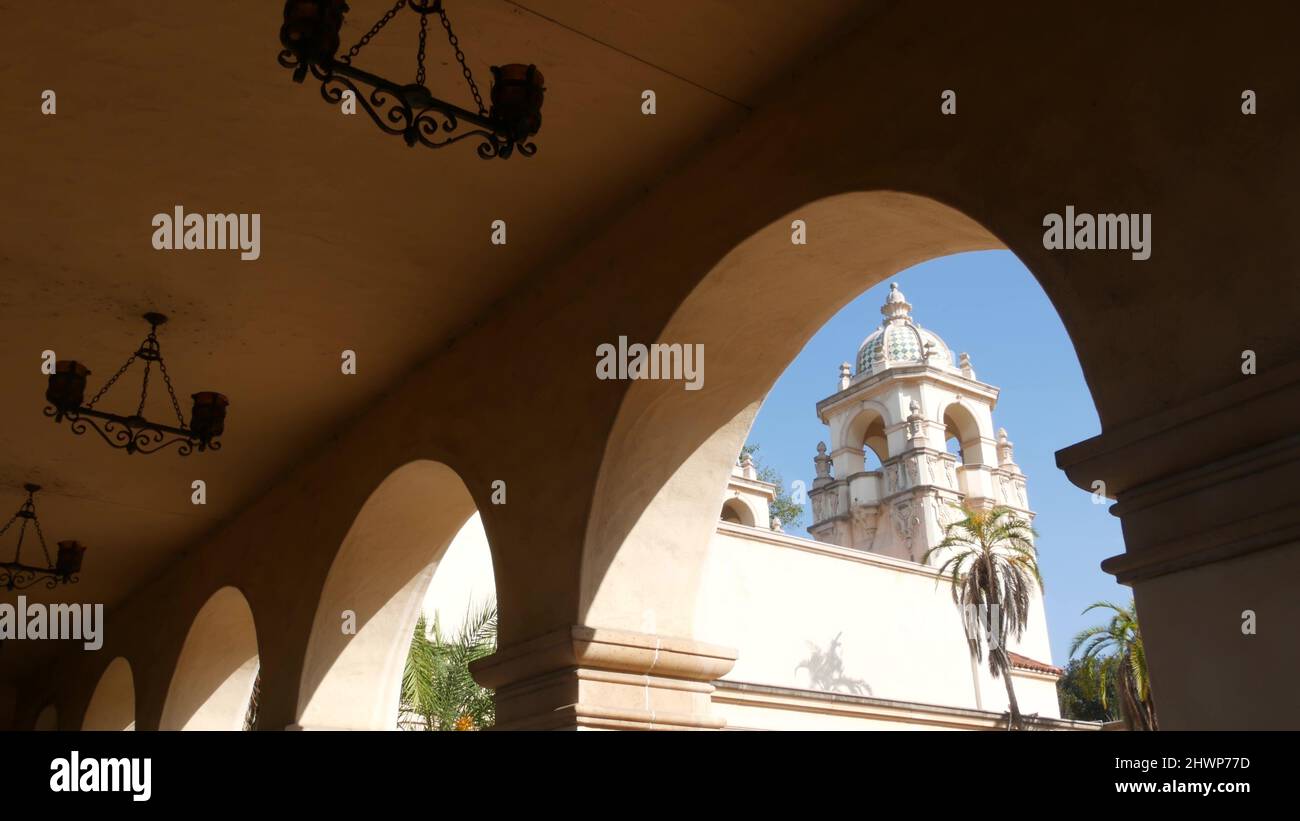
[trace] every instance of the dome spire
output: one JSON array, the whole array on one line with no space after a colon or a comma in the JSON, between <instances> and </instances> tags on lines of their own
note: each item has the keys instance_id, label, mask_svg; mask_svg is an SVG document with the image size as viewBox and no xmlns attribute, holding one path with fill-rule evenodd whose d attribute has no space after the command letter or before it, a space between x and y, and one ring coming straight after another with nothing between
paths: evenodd
<instances>
[{"instance_id":1,"label":"dome spire","mask_svg":"<svg viewBox=\"0 0 1300 821\"><path fill-rule=\"evenodd\" d=\"M880 309L887 322L910 319L911 306L908 302L896 283L891 283L890 290L884 305Z\"/></svg>"}]
</instances>

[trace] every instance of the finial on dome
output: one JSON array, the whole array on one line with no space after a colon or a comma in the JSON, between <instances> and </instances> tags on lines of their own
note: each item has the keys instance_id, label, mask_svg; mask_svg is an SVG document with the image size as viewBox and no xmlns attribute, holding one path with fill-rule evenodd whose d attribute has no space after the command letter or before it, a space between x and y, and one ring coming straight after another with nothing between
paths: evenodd
<instances>
[{"instance_id":1,"label":"finial on dome","mask_svg":"<svg viewBox=\"0 0 1300 821\"><path fill-rule=\"evenodd\" d=\"M910 314L911 307L896 282L891 284L889 293L884 304L881 309L881 313L889 320L907 318Z\"/></svg>"}]
</instances>

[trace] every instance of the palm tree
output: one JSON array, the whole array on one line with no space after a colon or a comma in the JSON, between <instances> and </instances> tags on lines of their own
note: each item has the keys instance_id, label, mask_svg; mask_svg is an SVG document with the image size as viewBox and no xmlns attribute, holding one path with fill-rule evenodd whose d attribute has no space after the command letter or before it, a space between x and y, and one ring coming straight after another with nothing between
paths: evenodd
<instances>
[{"instance_id":1,"label":"palm tree","mask_svg":"<svg viewBox=\"0 0 1300 821\"><path fill-rule=\"evenodd\" d=\"M1033 539L1036 534L1028 522L1006 507L998 506L987 511L963 506L958 508L962 517L946 526L944 540L924 554L927 564L933 554L941 554L940 574L950 576L953 601L961 609L971 653L977 663L983 660L984 645L987 641L990 672L1005 683L1009 705L1009 729L1023 729L1024 725L1012 683L1007 645L1009 638L1020 639L1026 626L1035 585L1042 586ZM976 613L984 616L983 630L977 627Z\"/></svg>"},{"instance_id":2,"label":"palm tree","mask_svg":"<svg viewBox=\"0 0 1300 821\"><path fill-rule=\"evenodd\" d=\"M1158 728L1142 638L1133 601L1126 607L1110 602L1097 602L1084 609L1083 614L1095 609L1111 610L1113 614L1108 623L1085 629L1076 635L1069 650L1072 657L1082 649L1082 658L1098 660L1094 668L1101 681L1102 705L1107 706L1107 693L1113 690L1118 696L1121 715L1130 730L1154 730ZM1102 656L1102 652L1108 650L1110 654Z\"/></svg>"},{"instance_id":3,"label":"palm tree","mask_svg":"<svg viewBox=\"0 0 1300 821\"><path fill-rule=\"evenodd\" d=\"M492 654L496 648L497 610L494 603L490 602L478 608L468 607L463 625L456 636L449 638L443 635L437 615L431 629L422 615L418 620L404 669L400 702L399 725L409 728L417 727L428 730L474 730L492 726L495 720L495 705L493 692L478 685L469 672L469 664L476 659Z\"/></svg>"},{"instance_id":4,"label":"palm tree","mask_svg":"<svg viewBox=\"0 0 1300 821\"><path fill-rule=\"evenodd\" d=\"M246 711L242 729L245 731L252 731L257 729L260 694L261 678L260 664L255 675L252 691Z\"/></svg>"}]
</instances>

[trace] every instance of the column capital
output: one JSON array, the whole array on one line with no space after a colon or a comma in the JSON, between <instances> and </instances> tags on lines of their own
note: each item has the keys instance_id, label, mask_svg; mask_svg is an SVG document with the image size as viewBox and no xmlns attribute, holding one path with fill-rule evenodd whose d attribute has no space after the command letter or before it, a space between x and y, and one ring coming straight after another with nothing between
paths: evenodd
<instances>
[{"instance_id":1,"label":"column capital","mask_svg":"<svg viewBox=\"0 0 1300 821\"><path fill-rule=\"evenodd\" d=\"M637 632L572 625L506 648L471 664L471 672L479 683L496 691L498 729L719 729L726 723L709 712L713 682L729 672L738 656L734 650L688 639L657 636Z\"/></svg>"},{"instance_id":2,"label":"column capital","mask_svg":"<svg viewBox=\"0 0 1300 821\"><path fill-rule=\"evenodd\" d=\"M1300 538L1300 403L1300 361L1251 375L1224 389L1117 428L1057 452L1057 463L1075 485L1092 492L1096 481L1104 482L1104 494L1118 501L1110 510L1123 521L1126 553L1106 560L1102 567L1126 584L1292 542Z\"/></svg>"}]
</instances>

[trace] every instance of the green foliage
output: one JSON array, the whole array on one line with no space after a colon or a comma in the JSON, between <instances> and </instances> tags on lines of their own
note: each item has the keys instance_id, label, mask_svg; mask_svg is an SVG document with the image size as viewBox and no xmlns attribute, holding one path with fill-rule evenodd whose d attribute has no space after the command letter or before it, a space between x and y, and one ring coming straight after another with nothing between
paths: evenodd
<instances>
[{"instance_id":1,"label":"green foliage","mask_svg":"<svg viewBox=\"0 0 1300 821\"><path fill-rule=\"evenodd\" d=\"M490 727L495 721L495 704L493 692L478 685L468 670L472 661L492 654L496 648L497 610L493 602L477 608L469 607L460 633L453 637L444 637L437 617L430 629L422 615L418 620L407 657L401 688L399 725L407 729L440 730L475 730Z\"/></svg>"},{"instance_id":2,"label":"green foliage","mask_svg":"<svg viewBox=\"0 0 1300 821\"><path fill-rule=\"evenodd\" d=\"M1021 729L1024 725L1014 693L1007 647L1009 639L1020 639L1027 624L1034 590L1042 587L1033 538L1036 534L1028 523L1009 508L998 506L988 511L959 507L961 517L946 526L944 539L924 555L927 564L932 557L943 559L938 572L949 577L953 601L961 611L971 652L976 661L982 661L987 642L989 667L992 674L1003 679L1007 689L1011 728ZM985 624L976 624L981 617Z\"/></svg>"},{"instance_id":3,"label":"green foliage","mask_svg":"<svg viewBox=\"0 0 1300 821\"><path fill-rule=\"evenodd\" d=\"M783 531L793 531L802 525L802 519L805 508L802 503L796 503L786 487L779 472L775 468L762 464L757 454L760 448L759 444L745 444L741 451L740 461L748 454L753 460L758 478L762 481L776 485L775 498L769 507L771 515L780 520Z\"/></svg>"},{"instance_id":4,"label":"green foliage","mask_svg":"<svg viewBox=\"0 0 1300 821\"><path fill-rule=\"evenodd\" d=\"M1119 713L1130 729L1155 731L1158 727L1143 643L1134 604L1131 600L1127 607L1110 602L1097 602L1084 609L1084 613L1097 609L1112 611L1112 616L1106 624L1085 629L1074 637L1069 655L1081 654L1081 658L1097 660L1096 672L1100 678L1100 691L1109 710L1118 699Z\"/></svg>"},{"instance_id":5,"label":"green foliage","mask_svg":"<svg viewBox=\"0 0 1300 821\"><path fill-rule=\"evenodd\" d=\"M1114 691L1114 678L1101 668L1115 663L1113 656L1100 659L1094 658L1072 659L1066 666L1064 675L1058 683L1058 692L1062 717L1071 720L1107 722L1118 720L1118 699Z\"/></svg>"}]
</instances>

